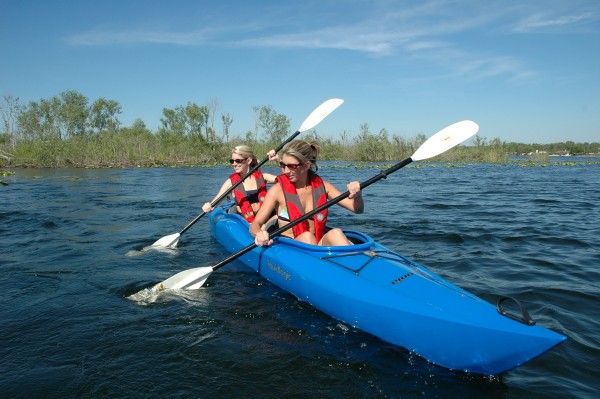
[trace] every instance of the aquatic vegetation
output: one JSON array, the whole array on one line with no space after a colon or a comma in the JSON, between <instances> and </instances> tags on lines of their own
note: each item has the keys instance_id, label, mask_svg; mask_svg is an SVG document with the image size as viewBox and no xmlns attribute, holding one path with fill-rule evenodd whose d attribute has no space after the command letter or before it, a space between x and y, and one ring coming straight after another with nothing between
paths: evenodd
<instances>
[{"instance_id":1,"label":"aquatic vegetation","mask_svg":"<svg viewBox=\"0 0 600 399\"><path fill-rule=\"evenodd\" d=\"M447 163L443 166L445 166L445 168L463 168L469 165L466 164L468 163Z\"/></svg>"}]
</instances>

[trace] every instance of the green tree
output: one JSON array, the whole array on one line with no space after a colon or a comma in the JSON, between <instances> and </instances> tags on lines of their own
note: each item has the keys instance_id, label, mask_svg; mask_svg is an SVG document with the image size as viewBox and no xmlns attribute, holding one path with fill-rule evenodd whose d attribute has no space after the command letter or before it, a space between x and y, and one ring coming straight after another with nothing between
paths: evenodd
<instances>
[{"instance_id":1,"label":"green tree","mask_svg":"<svg viewBox=\"0 0 600 399\"><path fill-rule=\"evenodd\" d=\"M98 134L103 131L116 132L119 130L120 123L116 116L122 112L120 104L116 101L103 98L99 98L94 102L90 108L89 115L90 122L89 123L93 133Z\"/></svg>"},{"instance_id":2,"label":"green tree","mask_svg":"<svg viewBox=\"0 0 600 399\"><path fill-rule=\"evenodd\" d=\"M58 120L61 126L61 137L66 138L71 138L77 136L86 136L86 127L89 115L88 98L82 94L72 90L60 93L60 102L58 114Z\"/></svg>"},{"instance_id":3,"label":"green tree","mask_svg":"<svg viewBox=\"0 0 600 399\"><path fill-rule=\"evenodd\" d=\"M270 143L280 143L284 141L290 129L290 122L286 115L278 114L274 116L275 122L275 128L271 135Z\"/></svg>"},{"instance_id":4,"label":"green tree","mask_svg":"<svg viewBox=\"0 0 600 399\"><path fill-rule=\"evenodd\" d=\"M221 117L223 125L223 137L225 142L229 142L229 129L231 125L233 122L233 117L228 113L224 114L222 114Z\"/></svg>"},{"instance_id":5,"label":"green tree","mask_svg":"<svg viewBox=\"0 0 600 399\"><path fill-rule=\"evenodd\" d=\"M17 96L16 98L6 94L2 99L4 101L0 105L0 113L2 116L2 126L3 130L0 135L4 137L4 140L13 150L16 143L16 131L18 119L18 115L22 112L22 107L19 103L19 99Z\"/></svg>"},{"instance_id":6,"label":"green tree","mask_svg":"<svg viewBox=\"0 0 600 399\"><path fill-rule=\"evenodd\" d=\"M20 134L26 140L40 139L44 140L49 139L61 139L61 134L59 122L60 99L55 96L48 100L42 98L39 103L34 101L30 102L17 117Z\"/></svg>"},{"instance_id":7,"label":"green tree","mask_svg":"<svg viewBox=\"0 0 600 399\"><path fill-rule=\"evenodd\" d=\"M484 137L480 135L475 135L472 140L474 145L477 147L483 147L487 145L487 139Z\"/></svg>"},{"instance_id":8,"label":"green tree","mask_svg":"<svg viewBox=\"0 0 600 399\"><path fill-rule=\"evenodd\" d=\"M215 132L215 121L217 117L218 112L220 108L220 103L217 98L213 98L207 102L206 108L207 112L206 116L207 124L206 122L208 132L208 128L212 129L213 133ZM216 138L216 133L215 136Z\"/></svg>"},{"instance_id":9,"label":"green tree","mask_svg":"<svg viewBox=\"0 0 600 399\"><path fill-rule=\"evenodd\" d=\"M184 137L186 130L185 128L186 124L185 117L185 113L184 108L180 106L173 109L163 108L163 118L160 119L162 126L159 130L159 133L164 135L164 134L177 136Z\"/></svg>"},{"instance_id":10,"label":"green tree","mask_svg":"<svg viewBox=\"0 0 600 399\"><path fill-rule=\"evenodd\" d=\"M146 139L150 139L152 136L152 132L147 128L145 124L142 119L137 118L133 123L131 127L126 127L122 128L120 132L122 136L137 137Z\"/></svg>"},{"instance_id":11,"label":"green tree","mask_svg":"<svg viewBox=\"0 0 600 399\"><path fill-rule=\"evenodd\" d=\"M387 150L390 146L388 138L387 130L382 129L377 136L370 133L369 126L366 122L360 125L360 131L355 140L356 147L355 152L356 159L360 161L379 161L388 159L388 155L391 157Z\"/></svg>"},{"instance_id":12,"label":"green tree","mask_svg":"<svg viewBox=\"0 0 600 399\"><path fill-rule=\"evenodd\" d=\"M173 109L167 108L163 108L163 118L160 119L162 125L159 130L159 134L176 136L181 137L187 136L194 137L205 140L201 135L204 128L207 141L211 134L207 126L208 108L204 106L198 106L197 104L189 102L185 107L179 105Z\"/></svg>"},{"instance_id":13,"label":"green tree","mask_svg":"<svg viewBox=\"0 0 600 399\"><path fill-rule=\"evenodd\" d=\"M201 137L203 128L205 129L206 139L209 142L208 121L209 112L208 107L204 106L200 106L194 103L188 102L184 110L184 114L182 118L186 127L186 130L189 135Z\"/></svg>"},{"instance_id":14,"label":"green tree","mask_svg":"<svg viewBox=\"0 0 600 399\"><path fill-rule=\"evenodd\" d=\"M283 141L290 128L290 124L289 120L285 115L277 113L269 104L261 107L256 106L252 108L257 116L258 126L264 130L263 136L266 142L271 143L278 143Z\"/></svg>"},{"instance_id":15,"label":"green tree","mask_svg":"<svg viewBox=\"0 0 600 399\"><path fill-rule=\"evenodd\" d=\"M403 159L407 157L414 153L413 145L410 141L403 137L396 135L392 135L392 145L394 149L394 154L395 154L394 158L399 159Z\"/></svg>"}]
</instances>

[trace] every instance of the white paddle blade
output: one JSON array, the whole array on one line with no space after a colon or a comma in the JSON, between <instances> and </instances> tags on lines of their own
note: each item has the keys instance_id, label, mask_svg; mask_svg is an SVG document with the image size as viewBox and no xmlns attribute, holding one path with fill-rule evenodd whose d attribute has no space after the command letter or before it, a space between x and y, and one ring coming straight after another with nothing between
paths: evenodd
<instances>
[{"instance_id":1,"label":"white paddle blade","mask_svg":"<svg viewBox=\"0 0 600 399\"><path fill-rule=\"evenodd\" d=\"M176 233L163 237L152 244L152 247L169 248L175 248L177 245L179 240L180 234Z\"/></svg>"},{"instance_id":2,"label":"white paddle blade","mask_svg":"<svg viewBox=\"0 0 600 399\"><path fill-rule=\"evenodd\" d=\"M479 131L479 127L474 121L466 120L451 125L438 132L432 136L424 143L420 146L411 158L414 161L418 161L434 157L445 152L475 135Z\"/></svg>"},{"instance_id":3,"label":"white paddle blade","mask_svg":"<svg viewBox=\"0 0 600 399\"><path fill-rule=\"evenodd\" d=\"M163 281L155 286L154 289L161 291L167 289L179 289L183 288L188 289L197 289L201 287L214 269L211 267L200 267L196 268L185 270Z\"/></svg>"},{"instance_id":4,"label":"white paddle blade","mask_svg":"<svg viewBox=\"0 0 600 399\"><path fill-rule=\"evenodd\" d=\"M303 132L310 129L314 127L318 124L345 101L341 99L329 99L323 103L312 112L305 120L301 126L298 130L299 132Z\"/></svg>"}]
</instances>

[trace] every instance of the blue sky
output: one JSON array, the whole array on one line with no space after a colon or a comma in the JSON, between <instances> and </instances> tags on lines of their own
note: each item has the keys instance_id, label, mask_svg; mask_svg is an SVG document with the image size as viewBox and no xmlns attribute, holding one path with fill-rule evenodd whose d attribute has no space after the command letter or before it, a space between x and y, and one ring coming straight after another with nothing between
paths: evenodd
<instances>
[{"instance_id":1,"label":"blue sky","mask_svg":"<svg viewBox=\"0 0 600 399\"><path fill-rule=\"evenodd\" d=\"M351 137L359 132L361 124L366 123L374 134L385 128L389 132L409 139L421 133L429 135L459 120L470 119L480 124L480 137L527 143L573 142L600 142L600 0L482 1L478 0L366 1L359 0L251 1L242 0L164 1L94 1L25 0L0 3L0 95L17 96L22 104L51 97L70 89L86 95L91 102L101 97L118 101L124 110L120 117L123 126L130 126L139 117L153 130L159 126L163 107L172 108L192 102L202 105L212 102L219 105L219 113L229 113L233 118L230 134L242 136L254 126L253 106L269 105L291 119L291 130L296 130L308 114L327 98L342 98L346 102L316 128L318 135L335 137L345 130ZM223 129L220 122L215 124L218 134Z\"/></svg>"}]
</instances>

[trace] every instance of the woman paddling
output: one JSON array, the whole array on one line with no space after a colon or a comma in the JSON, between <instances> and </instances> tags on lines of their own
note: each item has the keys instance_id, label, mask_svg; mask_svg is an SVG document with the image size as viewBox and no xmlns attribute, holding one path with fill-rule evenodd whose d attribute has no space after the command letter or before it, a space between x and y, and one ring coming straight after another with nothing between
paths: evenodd
<instances>
[{"instance_id":1,"label":"woman paddling","mask_svg":"<svg viewBox=\"0 0 600 399\"><path fill-rule=\"evenodd\" d=\"M266 183L274 183L276 179L275 175L260 172L260 170L256 170L238 186L233 191L236 201L238 211L249 223L253 221L255 216L264 200L267 192ZM206 214L214 210L212 203L235 184L255 166L259 163L251 148L246 145L239 145L234 148L232 152L230 162L234 169L234 173L225 181L217 194L211 202L206 202L201 208ZM278 157L273 149L268 154L270 160L277 160Z\"/></svg>"},{"instance_id":2,"label":"woman paddling","mask_svg":"<svg viewBox=\"0 0 600 399\"><path fill-rule=\"evenodd\" d=\"M270 188L260 209L250 227L250 232L255 238L255 245L260 246L272 244L269 233L262 228L274 210L276 210L279 228L309 212L326 202L341 195L340 191L330 183L321 179L315 172L317 167L316 163L320 148L317 142L308 143L300 140L295 140L283 147L281 162L282 174L277 177L277 184ZM307 244L329 246L352 245L341 229L337 228L326 230L327 214L326 208L312 218L293 227L292 231L286 230L281 234ZM338 204L355 213L362 213L364 209L364 204L360 190L360 182L351 182L347 186L350 195L342 200Z\"/></svg>"}]
</instances>

